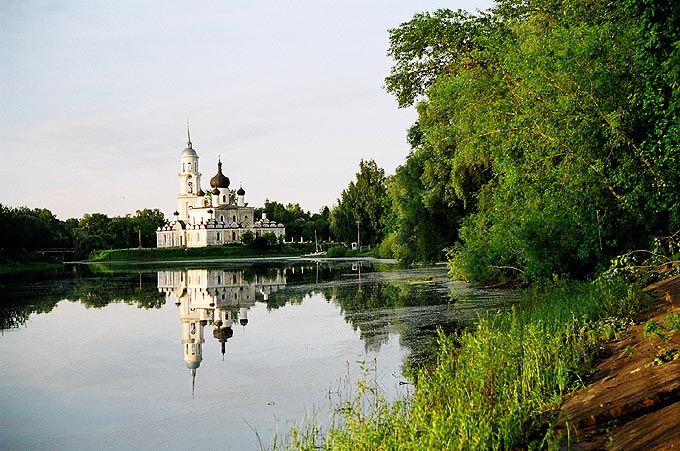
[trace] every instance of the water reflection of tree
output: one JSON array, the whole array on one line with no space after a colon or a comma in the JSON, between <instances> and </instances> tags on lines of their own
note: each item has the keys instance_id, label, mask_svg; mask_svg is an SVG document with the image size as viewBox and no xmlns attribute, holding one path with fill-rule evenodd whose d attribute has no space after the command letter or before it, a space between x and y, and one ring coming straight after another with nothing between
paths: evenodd
<instances>
[{"instance_id":1,"label":"water reflection of tree","mask_svg":"<svg viewBox=\"0 0 680 451\"><path fill-rule=\"evenodd\" d=\"M75 271L65 270L34 273L18 277L0 279L0 290L3 294L3 300L0 309L0 330L18 328L26 323L31 314L49 313L61 300L80 302L89 308L101 308L113 303L121 302L147 309L162 307L165 302L164 296L157 292L155 272L136 272L102 273L94 274L84 266Z\"/></svg>"},{"instance_id":2,"label":"water reflection of tree","mask_svg":"<svg viewBox=\"0 0 680 451\"><path fill-rule=\"evenodd\" d=\"M333 301L341 307L346 321L356 330L360 330L360 335L368 350L377 350L388 342L390 332L399 332L401 345L411 349L413 342L421 338L423 330L423 325L416 322L414 318L407 314L396 314L396 312L404 312L403 308L442 304L446 302L446 298L440 293L435 290L432 284L411 283L407 281L395 282L381 280L344 287L334 288L332 296Z\"/></svg>"},{"instance_id":3,"label":"water reflection of tree","mask_svg":"<svg viewBox=\"0 0 680 451\"><path fill-rule=\"evenodd\" d=\"M88 308L101 308L113 303L125 303L129 305L136 305L140 308L159 308L165 304L165 297L156 290L156 272L140 272L138 273L110 273L94 278L77 278L69 300L79 301Z\"/></svg>"},{"instance_id":4,"label":"water reflection of tree","mask_svg":"<svg viewBox=\"0 0 680 451\"><path fill-rule=\"evenodd\" d=\"M435 331L438 326L451 331L461 326L456 322L443 316L435 323L424 322L418 317L410 314L415 310L409 308L449 303L448 291L429 277L425 279L393 280L384 278L381 273L377 273L369 266L361 266L361 277L357 266L354 271L349 271L349 265L340 265L330 266L318 265L318 272L316 267L304 267L304 273L299 269L287 272L288 287L272 295L268 302L268 309L279 308L287 304L299 304L308 296L319 295L329 302L333 302L339 306L346 322L352 326L353 330L358 331L366 350L377 351L390 340L390 333L398 333L401 345L410 350L409 360L413 362L422 361L434 343Z\"/></svg>"}]
</instances>

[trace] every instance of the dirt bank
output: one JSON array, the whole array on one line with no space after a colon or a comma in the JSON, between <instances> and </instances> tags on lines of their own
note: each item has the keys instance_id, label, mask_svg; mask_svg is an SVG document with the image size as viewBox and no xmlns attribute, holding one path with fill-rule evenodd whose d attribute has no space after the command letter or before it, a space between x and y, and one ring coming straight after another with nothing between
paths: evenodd
<instances>
[{"instance_id":1,"label":"dirt bank","mask_svg":"<svg viewBox=\"0 0 680 451\"><path fill-rule=\"evenodd\" d=\"M669 314L680 312L680 275L649 286L645 289L657 297L652 308L637 317L634 326L629 329L622 338L608 344L603 352L602 360L587 382L587 386L568 397L560 409L558 422L562 427L564 438L561 450L591 450L680 450L680 331L668 328Z\"/></svg>"}]
</instances>

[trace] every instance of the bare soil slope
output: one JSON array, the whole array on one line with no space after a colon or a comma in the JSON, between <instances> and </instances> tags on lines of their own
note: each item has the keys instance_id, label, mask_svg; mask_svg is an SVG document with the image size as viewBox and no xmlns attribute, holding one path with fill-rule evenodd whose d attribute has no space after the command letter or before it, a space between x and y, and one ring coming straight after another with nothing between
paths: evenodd
<instances>
[{"instance_id":1,"label":"bare soil slope","mask_svg":"<svg viewBox=\"0 0 680 451\"><path fill-rule=\"evenodd\" d=\"M645 334L645 325L652 319L663 327L670 313L680 312L680 275L649 286L644 290L656 293L657 299L652 308L636 318L635 325L628 330L622 338L609 344L603 354L603 358L585 388L571 395L561 407L558 420L564 434L562 450L680 450L680 331L660 328L654 334L648 329Z\"/></svg>"}]
</instances>

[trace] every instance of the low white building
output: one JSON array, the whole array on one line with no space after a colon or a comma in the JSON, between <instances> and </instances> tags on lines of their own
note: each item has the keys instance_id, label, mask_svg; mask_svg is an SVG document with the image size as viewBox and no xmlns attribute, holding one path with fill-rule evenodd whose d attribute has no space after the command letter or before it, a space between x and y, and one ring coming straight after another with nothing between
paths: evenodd
<instances>
[{"instance_id":1,"label":"low white building","mask_svg":"<svg viewBox=\"0 0 680 451\"><path fill-rule=\"evenodd\" d=\"M265 212L257 221L254 217L254 207L250 207L245 201L245 191L242 186L235 192L229 189L230 181L222 172L222 162L218 159L216 175L210 180L210 190L206 193L201 188L201 175L199 171L198 156L192 145L187 127L187 146L180 155L180 161L178 205L174 221L157 229L157 247L200 247L238 243L245 232L250 231L256 237L272 232L278 238L285 236L285 227L281 224L268 220Z\"/></svg>"}]
</instances>

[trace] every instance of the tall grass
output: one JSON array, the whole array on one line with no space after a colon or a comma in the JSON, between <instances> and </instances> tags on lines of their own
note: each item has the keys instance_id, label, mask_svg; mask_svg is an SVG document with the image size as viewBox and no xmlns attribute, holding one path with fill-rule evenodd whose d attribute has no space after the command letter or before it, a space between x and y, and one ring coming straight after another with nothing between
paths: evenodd
<instances>
[{"instance_id":1,"label":"tall grass","mask_svg":"<svg viewBox=\"0 0 680 451\"><path fill-rule=\"evenodd\" d=\"M377 392L360 383L356 398L338 407L338 417L325 435L305 436L287 444L287 449L370 450L444 450L499 449L557 449L560 441L551 424L551 419L564 394L580 386L604 340L627 326L630 316L640 309L640 300L631 286L622 280L601 280L593 283L555 283L550 286L525 292L519 305L510 311L481 317L474 328L452 336L439 335L439 348L436 363L419 371L415 376L416 390L411 398L390 404Z\"/></svg>"}]
</instances>

